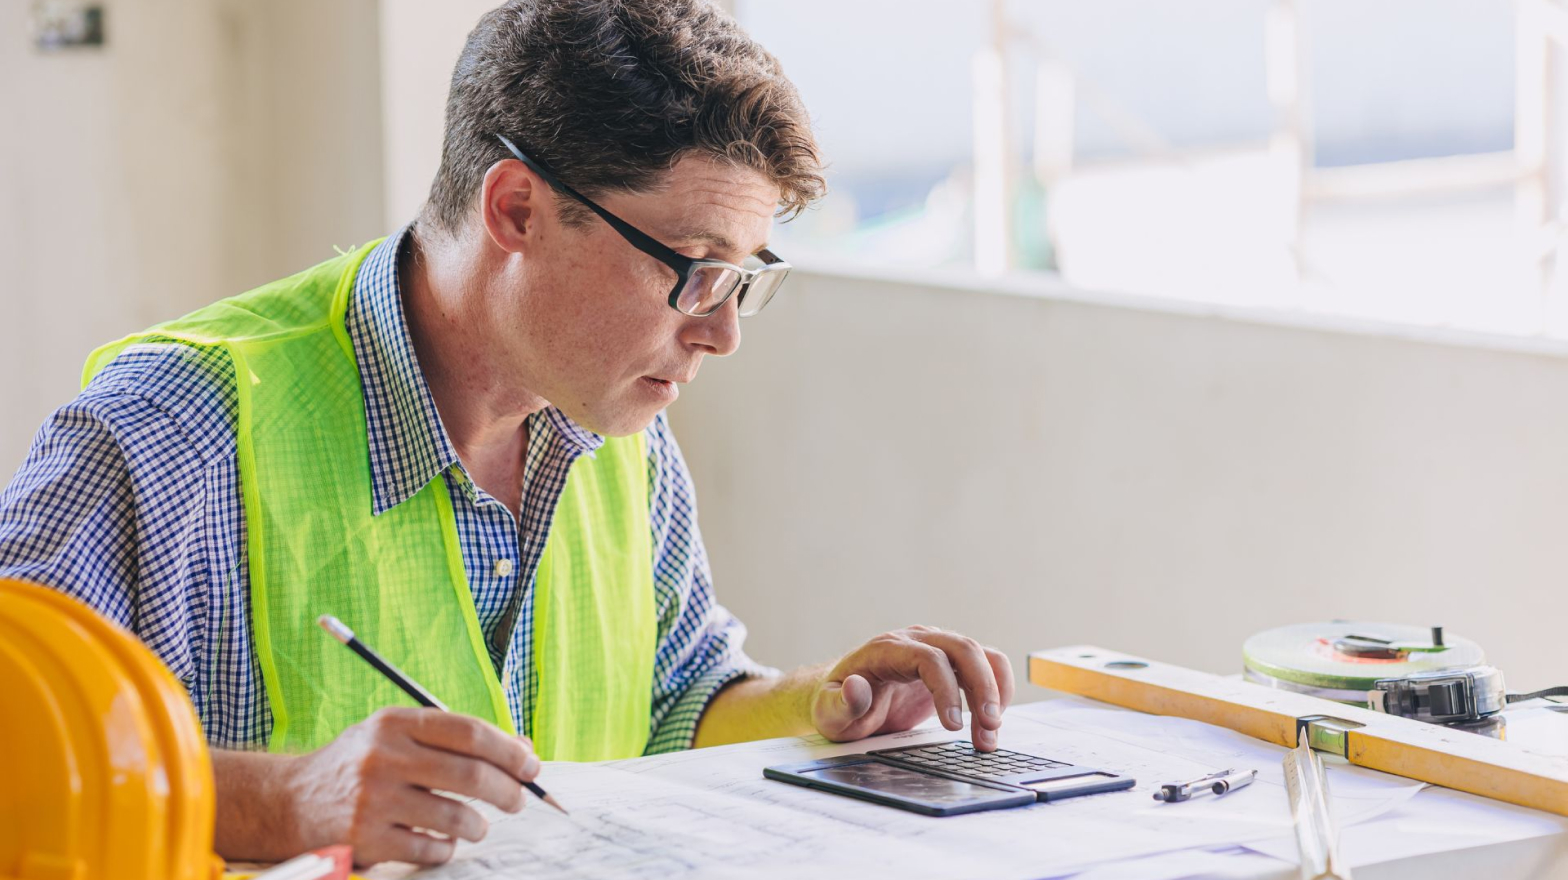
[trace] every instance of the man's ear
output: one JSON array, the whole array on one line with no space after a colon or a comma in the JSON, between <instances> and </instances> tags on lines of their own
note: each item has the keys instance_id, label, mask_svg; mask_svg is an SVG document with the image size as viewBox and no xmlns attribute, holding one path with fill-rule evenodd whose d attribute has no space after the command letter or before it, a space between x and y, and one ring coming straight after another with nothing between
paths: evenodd
<instances>
[{"instance_id":1,"label":"man's ear","mask_svg":"<svg viewBox=\"0 0 1568 880\"><path fill-rule=\"evenodd\" d=\"M482 182L480 197L481 218L487 234L498 248L509 253L521 253L537 239L540 222L552 211L548 201L548 188L540 178L522 162L514 159L496 161L487 171Z\"/></svg>"}]
</instances>

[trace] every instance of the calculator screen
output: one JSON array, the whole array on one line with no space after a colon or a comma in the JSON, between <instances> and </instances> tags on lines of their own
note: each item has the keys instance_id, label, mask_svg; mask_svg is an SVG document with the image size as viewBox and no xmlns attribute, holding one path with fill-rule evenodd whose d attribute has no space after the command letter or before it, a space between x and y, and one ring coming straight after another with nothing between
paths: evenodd
<instances>
[{"instance_id":1,"label":"calculator screen","mask_svg":"<svg viewBox=\"0 0 1568 880\"><path fill-rule=\"evenodd\" d=\"M805 771L800 775L811 776L835 782L864 788L921 802L941 804L954 804L995 797L998 793L997 789L925 774L914 770L873 761L862 763L840 765Z\"/></svg>"}]
</instances>

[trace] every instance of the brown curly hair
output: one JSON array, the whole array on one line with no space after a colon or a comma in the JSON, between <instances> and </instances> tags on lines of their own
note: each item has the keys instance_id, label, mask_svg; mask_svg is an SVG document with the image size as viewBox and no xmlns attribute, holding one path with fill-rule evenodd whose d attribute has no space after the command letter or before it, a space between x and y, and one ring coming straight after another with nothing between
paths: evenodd
<instances>
[{"instance_id":1,"label":"brown curly hair","mask_svg":"<svg viewBox=\"0 0 1568 880\"><path fill-rule=\"evenodd\" d=\"M780 188L780 216L793 217L826 192L821 163L805 107L777 60L724 13L703 0L513 0L486 14L469 36L453 74L448 100L442 160L419 221L453 234L466 224L488 167L509 155L495 135L505 134L584 194L649 190L685 154L707 155L758 171ZM589 216L575 202L561 201L567 222L585 222Z\"/></svg>"}]
</instances>

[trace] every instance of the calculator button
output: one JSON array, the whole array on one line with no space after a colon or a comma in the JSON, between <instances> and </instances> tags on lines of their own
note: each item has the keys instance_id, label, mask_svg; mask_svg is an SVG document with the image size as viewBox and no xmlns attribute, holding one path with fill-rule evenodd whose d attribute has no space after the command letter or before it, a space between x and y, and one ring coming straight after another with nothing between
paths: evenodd
<instances>
[{"instance_id":1,"label":"calculator button","mask_svg":"<svg viewBox=\"0 0 1568 880\"><path fill-rule=\"evenodd\" d=\"M890 752L888 756L916 765L971 778L998 779L1019 776L1042 770L1070 767L1070 764L1008 750L1000 750L990 753L977 751L970 741L960 740Z\"/></svg>"}]
</instances>

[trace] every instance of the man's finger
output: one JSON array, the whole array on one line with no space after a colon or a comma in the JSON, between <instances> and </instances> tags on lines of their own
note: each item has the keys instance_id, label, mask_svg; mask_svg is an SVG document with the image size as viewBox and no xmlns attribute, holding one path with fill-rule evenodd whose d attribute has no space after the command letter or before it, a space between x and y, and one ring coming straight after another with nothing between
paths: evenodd
<instances>
[{"instance_id":1,"label":"man's finger","mask_svg":"<svg viewBox=\"0 0 1568 880\"><path fill-rule=\"evenodd\" d=\"M386 830L381 841L362 856L360 850L356 848L356 863L371 864L386 861L398 861L421 865L434 865L443 864L450 860L455 850L456 839L442 839L406 828L394 827Z\"/></svg>"},{"instance_id":2,"label":"man's finger","mask_svg":"<svg viewBox=\"0 0 1568 880\"><path fill-rule=\"evenodd\" d=\"M487 761L433 748L419 748L406 767L407 782L426 789L443 791L480 799L507 812L518 812L524 806L524 790L518 779Z\"/></svg>"},{"instance_id":3,"label":"man's finger","mask_svg":"<svg viewBox=\"0 0 1568 880\"><path fill-rule=\"evenodd\" d=\"M924 632L915 637L941 650L947 660L956 671L968 700L971 712L972 739L976 747L982 750L992 750L996 744L995 730L1001 726L1002 710L1000 690L991 664L982 647L972 639L958 634L945 632Z\"/></svg>"},{"instance_id":4,"label":"man's finger","mask_svg":"<svg viewBox=\"0 0 1568 880\"><path fill-rule=\"evenodd\" d=\"M1015 679L1012 665L1010 660L1005 653L995 648L988 647L984 649L994 673L1001 695L1001 701L1004 711L1011 703L1015 694Z\"/></svg>"},{"instance_id":5,"label":"man's finger","mask_svg":"<svg viewBox=\"0 0 1568 880\"><path fill-rule=\"evenodd\" d=\"M841 691L843 703L850 717L857 720L862 717L871 709L873 701L873 690L868 682L862 675L852 674L845 678L842 684Z\"/></svg>"},{"instance_id":6,"label":"man's finger","mask_svg":"<svg viewBox=\"0 0 1568 880\"><path fill-rule=\"evenodd\" d=\"M851 674L841 682L826 682L815 695L814 715L821 730L829 737L841 734L869 711L873 701L872 689L867 681L859 674Z\"/></svg>"},{"instance_id":7,"label":"man's finger","mask_svg":"<svg viewBox=\"0 0 1568 880\"><path fill-rule=\"evenodd\" d=\"M489 828L489 823L477 810L450 797L439 795L411 785L399 787L385 807L394 824L437 832L446 836L476 842L484 838Z\"/></svg>"},{"instance_id":8,"label":"man's finger","mask_svg":"<svg viewBox=\"0 0 1568 880\"><path fill-rule=\"evenodd\" d=\"M410 736L421 745L483 760L499 768L517 780L530 779L529 770L537 771L538 760L533 755L531 745L521 738L508 734L492 724L473 717L447 712L424 710L416 714L411 722Z\"/></svg>"},{"instance_id":9,"label":"man's finger","mask_svg":"<svg viewBox=\"0 0 1568 880\"><path fill-rule=\"evenodd\" d=\"M947 654L941 649L928 644L917 642L908 647L912 651L916 672L931 694L941 722L946 729L957 731L962 728L962 711L958 681Z\"/></svg>"}]
</instances>

